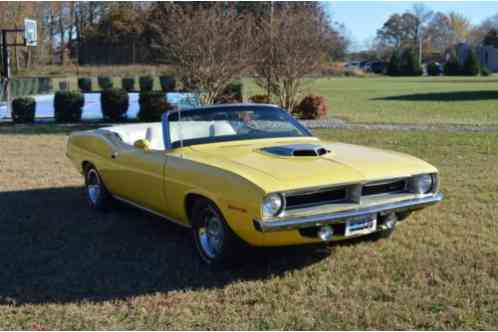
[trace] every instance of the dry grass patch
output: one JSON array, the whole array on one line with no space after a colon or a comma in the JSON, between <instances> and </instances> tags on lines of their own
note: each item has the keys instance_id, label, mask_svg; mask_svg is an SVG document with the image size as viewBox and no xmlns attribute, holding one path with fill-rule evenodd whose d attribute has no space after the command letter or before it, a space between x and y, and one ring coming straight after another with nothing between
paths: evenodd
<instances>
[{"instance_id":1,"label":"dry grass patch","mask_svg":"<svg viewBox=\"0 0 498 332\"><path fill-rule=\"evenodd\" d=\"M197 260L188 231L122 205L106 215L88 209L81 187L82 180L65 157L63 147L65 135L71 128L38 125L34 127L0 126L0 329L496 329L498 325L498 240L497 235L498 165L497 133L469 134L465 133L334 130L316 131L322 137L407 152L427 160L440 168L443 190L447 198L441 205L423 211L401 224L391 239L374 242L355 241L325 248L305 247L247 251L241 258L247 263L238 268L221 272L209 271Z\"/></svg>"}]
</instances>

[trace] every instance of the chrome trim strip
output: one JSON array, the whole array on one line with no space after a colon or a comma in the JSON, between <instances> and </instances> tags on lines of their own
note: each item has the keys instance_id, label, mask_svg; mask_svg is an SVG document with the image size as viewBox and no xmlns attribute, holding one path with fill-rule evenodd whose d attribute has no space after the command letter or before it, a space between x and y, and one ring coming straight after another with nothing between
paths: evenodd
<instances>
[{"instance_id":1,"label":"chrome trim strip","mask_svg":"<svg viewBox=\"0 0 498 332\"><path fill-rule=\"evenodd\" d=\"M381 213L397 211L404 211L415 210L426 206L435 204L443 200L444 196L442 193L437 193L432 195L405 200L397 202L356 209L341 211L334 213L318 215L287 219L275 219L272 221L266 221L254 220L254 225L257 230L263 232L267 232L296 229L329 224L338 223L347 219L364 215L369 214Z\"/></svg>"},{"instance_id":2,"label":"chrome trim strip","mask_svg":"<svg viewBox=\"0 0 498 332\"><path fill-rule=\"evenodd\" d=\"M141 205L121 197L117 195L113 195L113 198L122 202L140 209L160 217L168 221L179 225L187 228L191 228L191 225L188 225L167 217L160 213L151 209L141 206Z\"/></svg>"}]
</instances>

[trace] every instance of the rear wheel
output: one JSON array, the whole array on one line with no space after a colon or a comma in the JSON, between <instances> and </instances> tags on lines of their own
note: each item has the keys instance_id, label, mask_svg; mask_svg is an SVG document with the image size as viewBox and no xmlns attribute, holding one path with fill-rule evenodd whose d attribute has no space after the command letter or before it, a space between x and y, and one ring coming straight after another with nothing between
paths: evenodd
<instances>
[{"instance_id":1,"label":"rear wheel","mask_svg":"<svg viewBox=\"0 0 498 332\"><path fill-rule=\"evenodd\" d=\"M86 189L87 199L91 207L103 211L109 208L111 200L111 196L107 190L96 168L91 165L86 168L85 177L85 183Z\"/></svg>"},{"instance_id":2,"label":"rear wheel","mask_svg":"<svg viewBox=\"0 0 498 332\"><path fill-rule=\"evenodd\" d=\"M233 232L229 227L221 213L214 203L206 199L199 199L193 204L192 213L192 233L197 251L201 259L206 263L212 266L222 266L233 262L233 258L242 245L241 241Z\"/></svg>"}]
</instances>

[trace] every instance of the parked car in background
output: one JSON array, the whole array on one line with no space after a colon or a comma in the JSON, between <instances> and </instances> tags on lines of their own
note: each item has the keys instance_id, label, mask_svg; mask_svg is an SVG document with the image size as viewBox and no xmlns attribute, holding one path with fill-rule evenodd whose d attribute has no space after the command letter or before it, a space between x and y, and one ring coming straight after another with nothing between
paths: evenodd
<instances>
[{"instance_id":1,"label":"parked car in background","mask_svg":"<svg viewBox=\"0 0 498 332\"><path fill-rule=\"evenodd\" d=\"M378 61L370 63L370 67L369 68L371 72L378 74L382 74L384 73L386 68L385 63L380 61Z\"/></svg>"},{"instance_id":2,"label":"parked car in background","mask_svg":"<svg viewBox=\"0 0 498 332\"><path fill-rule=\"evenodd\" d=\"M437 62L431 62L433 63L424 64L423 66L424 74L431 76L439 76L443 74L444 72L444 66L441 64Z\"/></svg>"},{"instance_id":3,"label":"parked car in background","mask_svg":"<svg viewBox=\"0 0 498 332\"><path fill-rule=\"evenodd\" d=\"M327 142L315 137L286 111L272 105L252 104L228 104L166 113L161 122L121 125L73 133L67 140L66 154L85 179L87 199L90 205L97 209L107 209L112 198L131 204L189 228L200 257L208 264L218 264L237 257L237 248L243 248L245 244L256 246L277 246L319 243L342 240L371 234L383 237L390 236L398 222L408 217L410 213L441 201L443 197L439 190L438 170L427 162L401 153L336 142Z\"/></svg>"},{"instance_id":4,"label":"parked car in background","mask_svg":"<svg viewBox=\"0 0 498 332\"><path fill-rule=\"evenodd\" d=\"M360 67L360 61L352 61L347 63L346 64L344 68L346 70L362 69Z\"/></svg>"},{"instance_id":5,"label":"parked car in background","mask_svg":"<svg viewBox=\"0 0 498 332\"><path fill-rule=\"evenodd\" d=\"M370 62L368 61L361 61L360 64L360 69L364 70L366 72L370 71Z\"/></svg>"}]
</instances>

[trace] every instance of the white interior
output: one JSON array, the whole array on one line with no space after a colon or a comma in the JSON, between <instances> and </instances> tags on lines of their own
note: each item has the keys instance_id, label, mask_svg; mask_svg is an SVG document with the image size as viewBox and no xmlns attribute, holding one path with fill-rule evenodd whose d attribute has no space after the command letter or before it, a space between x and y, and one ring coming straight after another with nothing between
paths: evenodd
<instances>
[{"instance_id":1,"label":"white interior","mask_svg":"<svg viewBox=\"0 0 498 332\"><path fill-rule=\"evenodd\" d=\"M182 140L230 135L235 135L236 131L228 121L183 121L179 122L170 122L170 139L172 143L184 139ZM125 144L133 145L138 139L147 139L150 144L150 148L154 150L165 150L163 135L162 122L155 123L146 123L121 125L103 128L118 134Z\"/></svg>"}]
</instances>

